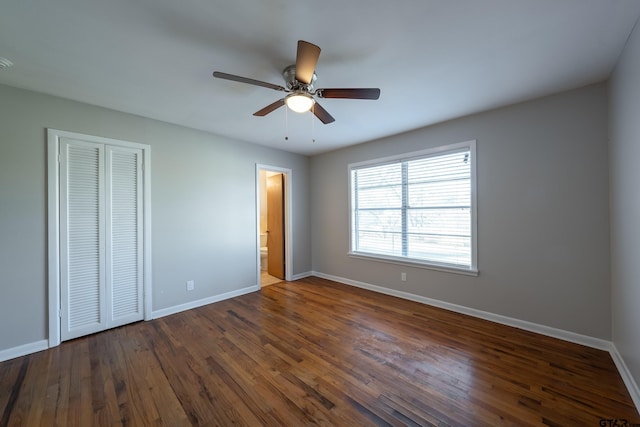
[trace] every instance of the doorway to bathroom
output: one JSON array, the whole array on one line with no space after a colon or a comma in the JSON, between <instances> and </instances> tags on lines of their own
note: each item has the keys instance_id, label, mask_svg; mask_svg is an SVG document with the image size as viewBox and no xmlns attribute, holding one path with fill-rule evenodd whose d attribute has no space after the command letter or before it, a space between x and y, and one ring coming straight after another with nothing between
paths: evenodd
<instances>
[{"instance_id":1,"label":"doorway to bathroom","mask_svg":"<svg viewBox=\"0 0 640 427\"><path fill-rule=\"evenodd\" d=\"M290 280L291 274L290 228L291 192L291 170L267 165L257 165L256 169L257 195L257 246L258 250L257 257L257 282L263 287L285 280Z\"/></svg>"}]
</instances>

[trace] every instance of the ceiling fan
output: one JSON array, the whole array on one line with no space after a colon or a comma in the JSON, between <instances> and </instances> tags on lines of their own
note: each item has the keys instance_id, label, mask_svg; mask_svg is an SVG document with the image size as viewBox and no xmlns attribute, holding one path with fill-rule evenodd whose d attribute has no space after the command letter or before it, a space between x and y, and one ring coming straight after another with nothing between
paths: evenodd
<instances>
[{"instance_id":1,"label":"ceiling fan","mask_svg":"<svg viewBox=\"0 0 640 427\"><path fill-rule=\"evenodd\" d=\"M285 97L276 101L253 114L255 116L265 116L282 106L286 104L291 110L301 113L311 110L314 115L325 124L329 124L335 120L314 98L337 99L360 99L377 100L380 95L380 88L340 88L314 89L314 84L317 78L315 69L321 50L318 46L299 39L297 47L296 63L285 68L282 73L287 87L217 71L212 72L214 77L250 84L288 93Z\"/></svg>"}]
</instances>

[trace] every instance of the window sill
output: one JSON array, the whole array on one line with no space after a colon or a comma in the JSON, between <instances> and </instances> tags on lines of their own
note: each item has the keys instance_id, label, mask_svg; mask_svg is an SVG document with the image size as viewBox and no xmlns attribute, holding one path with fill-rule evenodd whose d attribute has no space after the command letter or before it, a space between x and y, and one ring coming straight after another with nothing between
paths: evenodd
<instances>
[{"instance_id":1,"label":"window sill","mask_svg":"<svg viewBox=\"0 0 640 427\"><path fill-rule=\"evenodd\" d=\"M452 273L470 276L478 276L480 272L476 269L470 269L453 265L431 263L423 262L416 260L402 258L382 255L358 252L349 252L348 256L352 258L359 259L382 262L419 268Z\"/></svg>"}]
</instances>

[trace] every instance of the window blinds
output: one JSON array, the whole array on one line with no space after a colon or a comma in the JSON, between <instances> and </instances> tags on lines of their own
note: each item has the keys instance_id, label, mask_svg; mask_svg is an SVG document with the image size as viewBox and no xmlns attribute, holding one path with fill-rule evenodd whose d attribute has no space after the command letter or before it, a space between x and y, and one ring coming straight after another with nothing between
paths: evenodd
<instances>
[{"instance_id":1,"label":"window blinds","mask_svg":"<svg viewBox=\"0 0 640 427\"><path fill-rule=\"evenodd\" d=\"M352 251L418 260L423 262L472 268L472 213L471 150L468 148L379 164L371 164L351 169Z\"/></svg>"}]
</instances>

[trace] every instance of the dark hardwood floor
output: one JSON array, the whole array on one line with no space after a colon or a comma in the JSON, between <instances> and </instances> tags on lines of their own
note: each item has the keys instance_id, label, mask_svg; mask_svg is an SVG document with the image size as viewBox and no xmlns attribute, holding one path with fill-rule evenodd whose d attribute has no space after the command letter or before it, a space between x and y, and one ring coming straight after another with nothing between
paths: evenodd
<instances>
[{"instance_id":1,"label":"dark hardwood floor","mask_svg":"<svg viewBox=\"0 0 640 427\"><path fill-rule=\"evenodd\" d=\"M628 426L640 423L640 418L608 353L408 301L315 278L278 283L257 292L148 322L138 323L67 342L53 349L0 363L0 426L121 426L244 425L249 426L364 425L496 426L500 425L609 426L609 420L627 421Z\"/></svg>"}]
</instances>

